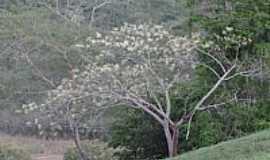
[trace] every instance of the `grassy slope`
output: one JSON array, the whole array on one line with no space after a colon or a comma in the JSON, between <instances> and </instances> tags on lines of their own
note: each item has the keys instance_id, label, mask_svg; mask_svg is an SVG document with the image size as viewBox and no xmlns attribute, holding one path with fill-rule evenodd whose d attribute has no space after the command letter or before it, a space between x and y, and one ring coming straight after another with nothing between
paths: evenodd
<instances>
[{"instance_id":1,"label":"grassy slope","mask_svg":"<svg viewBox=\"0 0 270 160\"><path fill-rule=\"evenodd\" d=\"M238 139L225 142L212 146L199 149L198 150L186 153L177 158L171 159L174 160L270 160L270 130L266 130L249 136Z\"/></svg>"}]
</instances>

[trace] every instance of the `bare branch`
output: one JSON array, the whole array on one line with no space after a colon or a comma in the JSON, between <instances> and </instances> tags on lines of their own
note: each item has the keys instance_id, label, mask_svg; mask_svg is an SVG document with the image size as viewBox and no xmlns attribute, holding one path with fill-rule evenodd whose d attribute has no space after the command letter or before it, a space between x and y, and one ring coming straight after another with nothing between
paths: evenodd
<instances>
[{"instance_id":1,"label":"bare branch","mask_svg":"<svg viewBox=\"0 0 270 160\"><path fill-rule=\"evenodd\" d=\"M216 83L207 93L196 105L191 113L191 114L188 124L188 131L186 137L188 139L190 132L191 123L194 115L199 108L200 110L200 108L207 99L211 96L213 92L215 92L218 87L223 83L221 82L224 82L227 76L236 68L236 64L235 64L227 70L224 74Z\"/></svg>"},{"instance_id":2,"label":"bare branch","mask_svg":"<svg viewBox=\"0 0 270 160\"><path fill-rule=\"evenodd\" d=\"M42 5L51 11L55 13L67 22L70 23L75 24L78 28L80 25L80 24L70 20L69 18L60 13L58 9L55 9L49 6L48 4L40 2L41 6Z\"/></svg>"},{"instance_id":3,"label":"bare branch","mask_svg":"<svg viewBox=\"0 0 270 160\"><path fill-rule=\"evenodd\" d=\"M221 68L224 73L226 72L226 68L222 63L222 62L212 55L207 52L204 51L198 48L197 49L198 51L206 55L215 61Z\"/></svg>"},{"instance_id":4,"label":"bare branch","mask_svg":"<svg viewBox=\"0 0 270 160\"><path fill-rule=\"evenodd\" d=\"M164 120L162 119L155 113L147 107L148 106L143 105L136 100L135 99L131 99L132 102L138 106L140 106L141 110L142 109L149 114L154 118L162 125L164 124Z\"/></svg>"},{"instance_id":5,"label":"bare branch","mask_svg":"<svg viewBox=\"0 0 270 160\"><path fill-rule=\"evenodd\" d=\"M166 105L166 115L169 119L171 112L171 101L170 97L169 92L168 90L165 91Z\"/></svg>"},{"instance_id":6,"label":"bare branch","mask_svg":"<svg viewBox=\"0 0 270 160\"><path fill-rule=\"evenodd\" d=\"M28 55L28 53L25 53L24 56L29 64L31 65L38 76L40 77L52 87L54 88L57 86L52 82L54 81L49 80L45 75L33 62Z\"/></svg>"},{"instance_id":7,"label":"bare branch","mask_svg":"<svg viewBox=\"0 0 270 160\"><path fill-rule=\"evenodd\" d=\"M102 7L106 5L111 3L111 0L105 0L105 1L98 5L93 7L91 14L89 17L90 18L90 22L89 23L92 28L93 23L95 20L95 16L96 10L97 10Z\"/></svg>"},{"instance_id":8,"label":"bare branch","mask_svg":"<svg viewBox=\"0 0 270 160\"><path fill-rule=\"evenodd\" d=\"M228 101L229 102L224 102L216 104L206 105L208 106L203 106L198 109L198 111L205 111L211 109L217 109L219 107L225 106L225 105L230 103L233 102L237 101L238 100L234 98Z\"/></svg>"},{"instance_id":9,"label":"bare branch","mask_svg":"<svg viewBox=\"0 0 270 160\"><path fill-rule=\"evenodd\" d=\"M231 76L226 78L225 80L227 81L232 79L238 76L242 76L251 77L249 76L256 74L254 73L261 71L259 70L251 70L249 71L245 71L236 73Z\"/></svg>"},{"instance_id":10,"label":"bare branch","mask_svg":"<svg viewBox=\"0 0 270 160\"><path fill-rule=\"evenodd\" d=\"M208 69L213 73L215 74L218 79L222 78L220 76L215 69L208 65L204 64L198 64L202 66L203 66Z\"/></svg>"},{"instance_id":11,"label":"bare branch","mask_svg":"<svg viewBox=\"0 0 270 160\"><path fill-rule=\"evenodd\" d=\"M151 98L152 96L159 109L163 112L164 112L163 107L160 101L154 92L154 91L151 90L150 87L149 87L151 82L150 81L148 77L145 77L147 82L147 86L149 89L148 90L148 91L150 95Z\"/></svg>"}]
</instances>

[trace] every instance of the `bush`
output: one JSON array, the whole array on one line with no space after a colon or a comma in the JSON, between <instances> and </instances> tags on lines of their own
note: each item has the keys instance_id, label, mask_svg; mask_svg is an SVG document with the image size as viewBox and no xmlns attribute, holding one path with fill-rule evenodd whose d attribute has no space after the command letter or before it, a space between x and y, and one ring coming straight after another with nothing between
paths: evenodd
<instances>
[{"instance_id":1,"label":"bush","mask_svg":"<svg viewBox=\"0 0 270 160\"><path fill-rule=\"evenodd\" d=\"M109 147L107 143L99 141L100 140L94 140L89 143L86 143L82 144L83 151L84 151L91 160L116 160L118 159L117 155L121 150L118 148L113 148ZM76 148L71 148L67 150L64 155L64 160L80 160L80 157Z\"/></svg>"},{"instance_id":2,"label":"bush","mask_svg":"<svg viewBox=\"0 0 270 160\"><path fill-rule=\"evenodd\" d=\"M111 135L110 144L114 147L123 146L128 150L119 154L121 160L127 160L125 159L134 160L138 160L136 159L145 160L160 159L164 158L167 154L166 147L166 140L164 134L163 136L163 131L160 125L152 119L152 117L141 111L125 108L127 109L120 110L115 113L115 117L117 117L112 125L111 130Z\"/></svg>"},{"instance_id":3,"label":"bush","mask_svg":"<svg viewBox=\"0 0 270 160\"><path fill-rule=\"evenodd\" d=\"M14 148L10 146L4 146L0 145L0 160L31 160L31 158L29 153L21 149Z\"/></svg>"}]
</instances>

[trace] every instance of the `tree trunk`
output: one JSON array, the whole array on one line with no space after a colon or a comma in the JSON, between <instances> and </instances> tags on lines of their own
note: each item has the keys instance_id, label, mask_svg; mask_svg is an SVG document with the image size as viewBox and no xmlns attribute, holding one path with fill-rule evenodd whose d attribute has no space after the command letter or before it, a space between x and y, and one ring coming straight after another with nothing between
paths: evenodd
<instances>
[{"instance_id":1,"label":"tree trunk","mask_svg":"<svg viewBox=\"0 0 270 160\"><path fill-rule=\"evenodd\" d=\"M80 157L80 160L90 160L90 159L84 151L81 145L80 138L79 129L77 125L73 123L71 119L68 120L70 130L72 131L72 137L75 144L77 150Z\"/></svg>"},{"instance_id":2,"label":"tree trunk","mask_svg":"<svg viewBox=\"0 0 270 160\"><path fill-rule=\"evenodd\" d=\"M165 124L163 127L166 138L167 144L167 148L169 157L172 157L177 156L178 152L179 136L179 132L178 128L174 125L173 126L168 124Z\"/></svg>"},{"instance_id":3,"label":"tree trunk","mask_svg":"<svg viewBox=\"0 0 270 160\"><path fill-rule=\"evenodd\" d=\"M73 128L75 129L74 137L74 141L80 157L81 157L81 160L91 160L89 158L85 153L82 147L81 148L80 138L78 130L78 127Z\"/></svg>"},{"instance_id":4,"label":"tree trunk","mask_svg":"<svg viewBox=\"0 0 270 160\"><path fill-rule=\"evenodd\" d=\"M178 149L179 137L179 129L177 127L173 127L173 154L171 155L176 156L177 156L178 152L178 151L179 147Z\"/></svg>"}]
</instances>

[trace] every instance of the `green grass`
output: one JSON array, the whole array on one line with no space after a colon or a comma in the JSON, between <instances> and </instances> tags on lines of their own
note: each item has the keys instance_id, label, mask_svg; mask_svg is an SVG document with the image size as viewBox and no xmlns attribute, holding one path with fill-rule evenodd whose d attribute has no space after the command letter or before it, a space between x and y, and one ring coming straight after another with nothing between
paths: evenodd
<instances>
[{"instance_id":1,"label":"green grass","mask_svg":"<svg viewBox=\"0 0 270 160\"><path fill-rule=\"evenodd\" d=\"M270 160L270 130L266 130L266 131L259 132L255 134L241 138L225 142L215 145L208 147L203 148L193 151L184 154L178 157L177 157L170 160Z\"/></svg>"}]
</instances>

